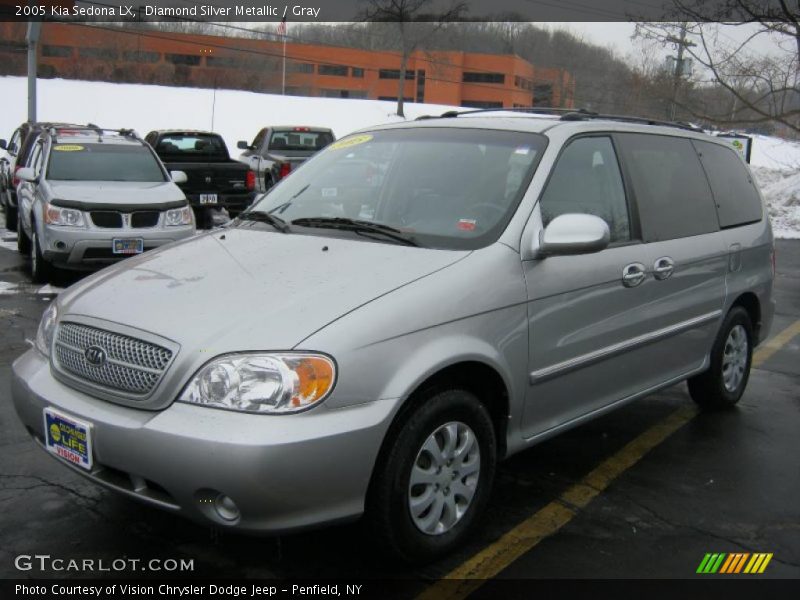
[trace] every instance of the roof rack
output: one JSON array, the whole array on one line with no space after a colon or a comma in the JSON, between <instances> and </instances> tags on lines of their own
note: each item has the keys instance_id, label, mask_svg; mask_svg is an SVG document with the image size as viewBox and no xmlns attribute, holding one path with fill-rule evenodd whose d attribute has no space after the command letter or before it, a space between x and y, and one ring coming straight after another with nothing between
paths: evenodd
<instances>
[{"instance_id":1,"label":"roof rack","mask_svg":"<svg viewBox=\"0 0 800 600\"><path fill-rule=\"evenodd\" d=\"M476 109L461 111L451 110L438 115L424 115L419 117L415 120L422 120L438 118L454 118L463 115L494 112L514 112L530 114L546 114L557 115L562 114L577 113L589 115L597 114L583 108L543 107L514 107L506 108L500 107L490 108Z\"/></svg>"},{"instance_id":2,"label":"roof rack","mask_svg":"<svg viewBox=\"0 0 800 600\"><path fill-rule=\"evenodd\" d=\"M52 137L57 137L59 130L63 129L73 132L83 131L96 133L100 142L103 135L117 135L131 138L137 140L141 140L133 128L123 128L117 129L103 128L90 122L87 125L77 125L65 124L61 126L53 126L49 128L49 132Z\"/></svg>"},{"instance_id":3,"label":"roof rack","mask_svg":"<svg viewBox=\"0 0 800 600\"><path fill-rule=\"evenodd\" d=\"M576 121L596 119L635 123L678 128L698 132L703 132L702 128L696 126L689 123L672 121L665 121L643 117L607 114L603 114L583 108L543 107L517 107L509 108L498 107L461 111L452 110L445 112L438 116L424 115L415 120L422 120L438 118L454 118L464 115L497 112L515 112L529 114L560 115L560 120L567 121Z\"/></svg>"},{"instance_id":4,"label":"roof rack","mask_svg":"<svg viewBox=\"0 0 800 600\"><path fill-rule=\"evenodd\" d=\"M577 121L593 119L645 124L649 125L670 127L703 133L703 129L689 123L673 121L666 121L641 117L608 114L588 113L579 112L575 112L564 114L560 119L566 121Z\"/></svg>"}]
</instances>

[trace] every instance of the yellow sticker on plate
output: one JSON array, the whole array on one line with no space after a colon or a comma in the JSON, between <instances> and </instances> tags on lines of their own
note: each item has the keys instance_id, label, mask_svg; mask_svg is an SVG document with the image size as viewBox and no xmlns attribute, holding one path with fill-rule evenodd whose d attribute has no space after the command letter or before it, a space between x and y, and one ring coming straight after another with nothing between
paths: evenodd
<instances>
[{"instance_id":1,"label":"yellow sticker on plate","mask_svg":"<svg viewBox=\"0 0 800 600\"><path fill-rule=\"evenodd\" d=\"M335 150L348 148L354 146L370 141L374 137L369 134L363 134L342 139L330 145L329 148Z\"/></svg>"},{"instance_id":2,"label":"yellow sticker on plate","mask_svg":"<svg viewBox=\"0 0 800 600\"><path fill-rule=\"evenodd\" d=\"M84 146L78 145L57 145L53 147L53 150L63 152L73 152L85 150Z\"/></svg>"}]
</instances>

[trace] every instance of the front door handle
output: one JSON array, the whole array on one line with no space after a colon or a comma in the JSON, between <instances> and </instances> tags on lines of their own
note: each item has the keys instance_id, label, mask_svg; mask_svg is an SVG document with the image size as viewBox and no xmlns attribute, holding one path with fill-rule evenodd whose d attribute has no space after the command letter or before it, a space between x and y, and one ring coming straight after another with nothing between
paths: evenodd
<instances>
[{"instance_id":1,"label":"front door handle","mask_svg":"<svg viewBox=\"0 0 800 600\"><path fill-rule=\"evenodd\" d=\"M635 287L642 283L646 276L646 269L644 264L640 263L632 263L623 268L622 282L625 287Z\"/></svg>"},{"instance_id":2,"label":"front door handle","mask_svg":"<svg viewBox=\"0 0 800 600\"><path fill-rule=\"evenodd\" d=\"M666 256L657 259L654 264L654 276L656 280L664 280L668 278L672 275L674 268L674 260Z\"/></svg>"}]
</instances>

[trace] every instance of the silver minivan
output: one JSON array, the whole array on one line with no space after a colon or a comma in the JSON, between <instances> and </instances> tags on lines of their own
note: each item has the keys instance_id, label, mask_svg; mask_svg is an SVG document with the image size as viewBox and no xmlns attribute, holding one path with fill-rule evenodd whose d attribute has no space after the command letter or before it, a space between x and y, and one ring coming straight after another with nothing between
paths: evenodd
<instances>
[{"instance_id":1,"label":"silver minivan","mask_svg":"<svg viewBox=\"0 0 800 600\"><path fill-rule=\"evenodd\" d=\"M113 265L66 290L44 313L34 347L13 364L13 398L18 415L37 444L77 473L143 502L214 525L254 533L276 533L366 516L375 541L406 560L430 560L460 545L486 507L498 461L558 433L684 379L692 398L705 409L735 406L746 388L753 349L768 333L773 315L773 238L763 202L744 160L723 142L692 129L577 113L551 117L477 112L374 128L336 141L281 182L227 227Z\"/></svg>"}]
</instances>

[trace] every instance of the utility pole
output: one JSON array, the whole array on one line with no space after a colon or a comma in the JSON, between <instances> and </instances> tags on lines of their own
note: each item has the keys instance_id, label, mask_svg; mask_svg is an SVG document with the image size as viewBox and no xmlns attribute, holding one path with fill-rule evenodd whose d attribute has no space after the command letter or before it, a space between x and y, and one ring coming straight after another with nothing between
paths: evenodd
<instances>
[{"instance_id":1,"label":"utility pole","mask_svg":"<svg viewBox=\"0 0 800 600\"><path fill-rule=\"evenodd\" d=\"M31 21L28 25L26 40L28 45L27 56L28 96L28 121L33 122L37 120L37 49L42 23L35 21Z\"/></svg>"},{"instance_id":2,"label":"utility pole","mask_svg":"<svg viewBox=\"0 0 800 600\"><path fill-rule=\"evenodd\" d=\"M672 93L668 114L668 119L672 121L676 120L677 108L677 102L683 68L684 54L686 48L695 46L695 43L687 40L687 22L682 22L679 37L669 36L666 41L677 45L677 60L676 60L673 74Z\"/></svg>"}]
</instances>

